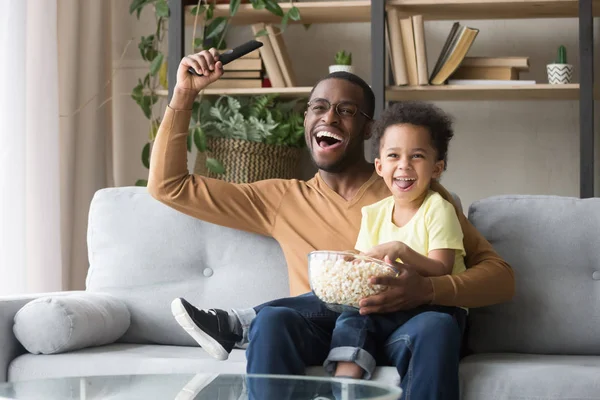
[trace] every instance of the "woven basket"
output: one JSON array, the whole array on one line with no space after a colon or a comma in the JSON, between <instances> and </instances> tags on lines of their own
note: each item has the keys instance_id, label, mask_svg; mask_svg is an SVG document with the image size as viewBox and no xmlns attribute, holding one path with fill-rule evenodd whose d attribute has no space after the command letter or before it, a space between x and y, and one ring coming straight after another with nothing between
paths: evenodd
<instances>
[{"instance_id":1,"label":"woven basket","mask_svg":"<svg viewBox=\"0 0 600 400\"><path fill-rule=\"evenodd\" d=\"M299 148L267 144L243 140L207 137L207 147L212 150L208 152L199 152L197 156L194 171L197 174L236 183L249 183L261 180L278 178L283 179L290 179L298 177L298 165L303 149ZM206 156L219 160L225 168L225 174L221 175L215 174L206 169Z\"/></svg>"}]
</instances>

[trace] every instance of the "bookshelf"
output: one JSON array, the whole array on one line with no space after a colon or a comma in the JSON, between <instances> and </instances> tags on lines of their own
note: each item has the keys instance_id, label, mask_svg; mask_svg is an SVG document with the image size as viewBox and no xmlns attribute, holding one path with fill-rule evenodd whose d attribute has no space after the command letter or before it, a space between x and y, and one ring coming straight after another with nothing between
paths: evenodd
<instances>
[{"instance_id":1,"label":"bookshelf","mask_svg":"<svg viewBox=\"0 0 600 400\"><path fill-rule=\"evenodd\" d=\"M476 19L521 19L544 18L578 18L578 0L387 0L387 7L397 7L404 15L423 15L426 20L450 20L459 19L463 20ZM593 0L593 9L595 17L600 14L600 1Z\"/></svg>"},{"instance_id":2,"label":"bookshelf","mask_svg":"<svg viewBox=\"0 0 600 400\"><path fill-rule=\"evenodd\" d=\"M594 197L594 98L600 98L598 87L594 92L593 61L593 16L600 16L600 0L343 0L339 1L321 1L293 2L299 8L302 17L301 21L289 23L338 23L371 22L371 84L376 96L376 117L389 101L415 100L436 101L478 101L482 100L503 101L525 100L536 101L567 100L580 100L580 198ZM395 8L401 16L422 15L425 20L519 19L550 18L578 18L579 34L580 84L558 85L541 84L531 85L497 85L475 86L452 85L436 86L389 86L385 79L387 58L385 42L386 11ZM176 82L176 67L184 55L183 34L186 24L193 24L194 19L188 9L197 4L197 0L169 0L171 13L169 28L169 82ZM278 93L285 97L304 96L310 92L310 87L287 87L282 88L230 89L207 89L203 95L256 95L270 93ZM254 10L250 4L241 4L232 24L246 24L276 22L271 14L263 10ZM215 16L227 16L229 4L215 6ZM173 86L164 91L159 94L171 98ZM292 5L288 2L279 2L284 11Z\"/></svg>"},{"instance_id":3,"label":"bookshelf","mask_svg":"<svg viewBox=\"0 0 600 400\"><path fill-rule=\"evenodd\" d=\"M292 98L302 96L308 97L312 87L284 87L280 88L250 88L246 89L242 88L212 89L207 89L202 92L202 95L208 96L229 95L235 96L240 95L254 95L277 94L281 97L286 98ZM160 96L168 96L168 90L158 90L157 93Z\"/></svg>"},{"instance_id":4,"label":"bookshelf","mask_svg":"<svg viewBox=\"0 0 600 400\"><path fill-rule=\"evenodd\" d=\"M425 101L444 101L448 100L452 101L487 100L577 100L579 97L579 84L554 85L546 84L534 84L530 85L451 85L429 86L388 86L386 89L386 101L393 101L418 100Z\"/></svg>"},{"instance_id":5,"label":"bookshelf","mask_svg":"<svg viewBox=\"0 0 600 400\"><path fill-rule=\"evenodd\" d=\"M294 2L294 6L300 10L301 17L301 21L294 21L290 20L289 23L300 23L304 24L323 23L338 23L371 22L371 0L342 0L344 1L298 2ZM230 22L235 25L246 25L256 23L278 23L279 21L274 15L266 10L257 10L253 9L251 4L241 4L235 16ZM229 4L220 4L215 6L214 13L214 17L229 17ZM283 11L286 12L291 8L291 2L278 2ZM193 25L194 21L194 17L188 12L186 12L186 24ZM335 7L335 13L331 12L332 7ZM192 9L188 5L185 9Z\"/></svg>"}]
</instances>

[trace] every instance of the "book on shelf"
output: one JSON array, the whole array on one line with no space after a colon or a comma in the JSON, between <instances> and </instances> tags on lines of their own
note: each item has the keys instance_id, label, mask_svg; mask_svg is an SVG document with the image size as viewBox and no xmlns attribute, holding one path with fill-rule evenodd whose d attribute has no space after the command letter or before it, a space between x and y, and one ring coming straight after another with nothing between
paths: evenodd
<instances>
[{"instance_id":1,"label":"book on shelf","mask_svg":"<svg viewBox=\"0 0 600 400\"><path fill-rule=\"evenodd\" d=\"M529 70L529 57L465 57L461 65L467 67L510 67L515 68L521 70Z\"/></svg>"},{"instance_id":2,"label":"book on shelf","mask_svg":"<svg viewBox=\"0 0 600 400\"><path fill-rule=\"evenodd\" d=\"M210 84L210 89L241 89L262 88L262 79L220 79Z\"/></svg>"},{"instance_id":3,"label":"book on shelf","mask_svg":"<svg viewBox=\"0 0 600 400\"><path fill-rule=\"evenodd\" d=\"M262 74L260 70L238 71L230 71L224 70L224 73L221 79L250 79L248 78L260 79L262 78Z\"/></svg>"},{"instance_id":4,"label":"book on shelf","mask_svg":"<svg viewBox=\"0 0 600 400\"><path fill-rule=\"evenodd\" d=\"M408 79L406 63L404 53L400 22L399 12L396 8L392 8L387 11L386 38L387 51L390 57L391 63L392 74L394 78L395 85L400 86L408 84Z\"/></svg>"},{"instance_id":5,"label":"book on shelf","mask_svg":"<svg viewBox=\"0 0 600 400\"><path fill-rule=\"evenodd\" d=\"M281 70L270 39L267 35L263 35L254 38L263 43L263 46L259 48L260 55L264 64L264 68L272 87L276 88L281 87L286 87L286 83L283 74ZM266 29L266 25L262 23L251 24L251 28L254 35Z\"/></svg>"},{"instance_id":6,"label":"book on shelf","mask_svg":"<svg viewBox=\"0 0 600 400\"><path fill-rule=\"evenodd\" d=\"M415 44L413 25L413 20L410 16L408 17L400 18L401 39L402 41L408 81L408 84L412 86L418 85L418 77L417 58Z\"/></svg>"},{"instance_id":7,"label":"book on shelf","mask_svg":"<svg viewBox=\"0 0 600 400\"><path fill-rule=\"evenodd\" d=\"M297 86L296 79L286 47L280 29L270 24L266 24L266 29L277 61L287 87L293 87Z\"/></svg>"},{"instance_id":8,"label":"book on shelf","mask_svg":"<svg viewBox=\"0 0 600 400\"><path fill-rule=\"evenodd\" d=\"M451 75L450 79L480 79L503 80L520 80L520 73L529 71L529 61L528 57L466 57L456 71Z\"/></svg>"},{"instance_id":9,"label":"book on shelf","mask_svg":"<svg viewBox=\"0 0 600 400\"><path fill-rule=\"evenodd\" d=\"M455 21L452 27L438 58L430 77L430 83L433 85L443 85L461 64L469 51L480 29L465 26Z\"/></svg>"},{"instance_id":10,"label":"book on shelf","mask_svg":"<svg viewBox=\"0 0 600 400\"><path fill-rule=\"evenodd\" d=\"M395 84L399 86L406 85L429 85L425 38L423 15L407 16L401 16L399 12L396 8L387 9L386 40L390 43L385 45L390 55L392 70Z\"/></svg>"},{"instance_id":11,"label":"book on shelf","mask_svg":"<svg viewBox=\"0 0 600 400\"><path fill-rule=\"evenodd\" d=\"M500 85L513 86L528 85L532 85L536 84L536 80L504 80L482 79L449 79L448 82L449 85Z\"/></svg>"},{"instance_id":12,"label":"book on shelf","mask_svg":"<svg viewBox=\"0 0 600 400\"><path fill-rule=\"evenodd\" d=\"M223 66L223 70L226 72L231 71L262 71L262 61L260 58L256 59L250 58L239 58Z\"/></svg>"},{"instance_id":13,"label":"book on shelf","mask_svg":"<svg viewBox=\"0 0 600 400\"><path fill-rule=\"evenodd\" d=\"M428 66L425 39L424 21L422 15L414 15L412 19L414 42L416 58L417 78L417 83L420 85L428 85L429 83Z\"/></svg>"}]
</instances>

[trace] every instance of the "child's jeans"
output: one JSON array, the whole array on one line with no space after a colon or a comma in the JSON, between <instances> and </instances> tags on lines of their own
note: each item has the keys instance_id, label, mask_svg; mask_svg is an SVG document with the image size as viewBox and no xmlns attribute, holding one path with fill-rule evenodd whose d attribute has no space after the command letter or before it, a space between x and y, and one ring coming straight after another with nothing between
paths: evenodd
<instances>
[{"instance_id":1,"label":"child's jeans","mask_svg":"<svg viewBox=\"0 0 600 400\"><path fill-rule=\"evenodd\" d=\"M338 362L352 362L361 367L364 371L363 379L370 379L376 366L375 358L377 353L377 348L385 343L388 337L397 329L413 317L424 312L439 312L454 315L457 311L457 307L435 306L422 306L411 310L382 314L359 315L358 311L343 312L338 316L332 337L331 348L324 365L327 372L333 375Z\"/></svg>"}]
</instances>

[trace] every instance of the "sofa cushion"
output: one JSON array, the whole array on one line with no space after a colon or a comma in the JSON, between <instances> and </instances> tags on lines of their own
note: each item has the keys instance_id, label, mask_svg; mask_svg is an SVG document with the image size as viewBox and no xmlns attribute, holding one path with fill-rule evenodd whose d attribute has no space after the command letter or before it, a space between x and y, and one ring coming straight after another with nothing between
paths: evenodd
<instances>
[{"instance_id":1,"label":"sofa cushion","mask_svg":"<svg viewBox=\"0 0 600 400\"><path fill-rule=\"evenodd\" d=\"M84 349L68 353L53 355L41 355L25 354L14 359L9 367L8 377L10 381L53 378L58 377L123 375L136 374L193 373L217 373L244 374L246 370L245 350L234 349L226 361L215 360L199 347L192 347L157 345L113 344L105 346ZM394 384L399 384L399 375L394 367L381 367L376 369L373 379ZM307 368L307 375L325 376L324 369L320 366Z\"/></svg>"},{"instance_id":2,"label":"sofa cushion","mask_svg":"<svg viewBox=\"0 0 600 400\"><path fill-rule=\"evenodd\" d=\"M157 201L149 195L146 188L106 188L96 192L90 207L88 230L88 246L90 266L87 279L87 290L108 292L122 299L130 310L132 315L130 328L121 340L136 343L154 343L176 345L194 345L193 340L175 324L170 312L170 303L176 297L184 297L193 304L202 308L252 307L266 301L289 295L286 261L279 245L271 238L210 224L188 216Z\"/></svg>"},{"instance_id":3,"label":"sofa cushion","mask_svg":"<svg viewBox=\"0 0 600 400\"><path fill-rule=\"evenodd\" d=\"M575 399L597 399L600 392L600 357L594 356L561 356L513 354L480 354L467 357L461 361L460 370L461 398L465 400L498 399L513 399L517 400L531 399L542 400Z\"/></svg>"},{"instance_id":4,"label":"sofa cushion","mask_svg":"<svg viewBox=\"0 0 600 400\"><path fill-rule=\"evenodd\" d=\"M584 199L550 196L497 196L473 203L469 211L469 218L474 225L491 243L500 255L513 267L516 285L516 294L512 300L504 304L470 310L470 323L469 346L476 352L507 352L549 354L600 355L600 248L598 236L600 229L600 198Z\"/></svg>"},{"instance_id":5,"label":"sofa cushion","mask_svg":"<svg viewBox=\"0 0 600 400\"><path fill-rule=\"evenodd\" d=\"M15 336L28 352L35 354L53 354L65 352L91 346L98 346L112 343L125 333L130 324L130 314L126 306L121 301L105 293L72 293L65 296L47 296L36 299L23 306L15 315L13 329Z\"/></svg>"}]
</instances>

